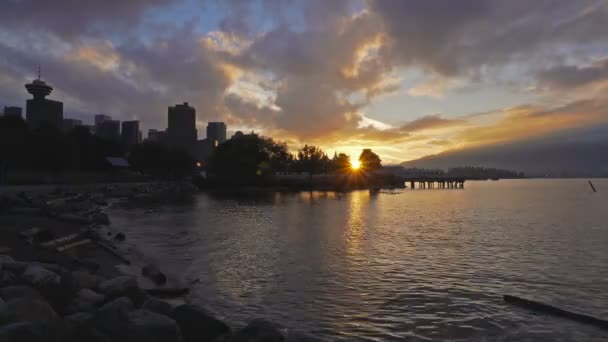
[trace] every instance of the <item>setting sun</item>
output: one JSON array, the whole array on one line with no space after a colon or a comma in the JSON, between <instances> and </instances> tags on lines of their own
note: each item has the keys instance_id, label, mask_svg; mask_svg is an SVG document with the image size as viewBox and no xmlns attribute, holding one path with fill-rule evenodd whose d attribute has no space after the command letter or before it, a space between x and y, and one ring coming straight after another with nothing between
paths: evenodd
<instances>
[{"instance_id":1,"label":"setting sun","mask_svg":"<svg viewBox=\"0 0 608 342\"><path fill-rule=\"evenodd\" d=\"M357 170L360 169L361 165L360 161L358 160L353 160L349 163L351 163L351 167L353 170Z\"/></svg>"}]
</instances>

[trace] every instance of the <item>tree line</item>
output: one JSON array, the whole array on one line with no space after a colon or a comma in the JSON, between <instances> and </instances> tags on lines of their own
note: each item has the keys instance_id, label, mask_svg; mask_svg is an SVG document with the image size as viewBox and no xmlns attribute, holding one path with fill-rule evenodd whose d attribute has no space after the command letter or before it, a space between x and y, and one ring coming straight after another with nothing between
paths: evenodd
<instances>
[{"instance_id":1,"label":"tree line","mask_svg":"<svg viewBox=\"0 0 608 342\"><path fill-rule=\"evenodd\" d=\"M214 151L206 166L208 173L223 177L239 179L252 179L276 174L305 173L311 176L315 174L330 173L349 173L354 171L351 164L351 160L348 155L341 153L334 158L330 158L320 147L309 145L301 146L294 155L288 151L287 143L252 133L248 134L237 135L218 146ZM370 150L364 150L358 158L361 166L360 172L372 172L381 167L381 160L378 155Z\"/></svg>"}]
</instances>

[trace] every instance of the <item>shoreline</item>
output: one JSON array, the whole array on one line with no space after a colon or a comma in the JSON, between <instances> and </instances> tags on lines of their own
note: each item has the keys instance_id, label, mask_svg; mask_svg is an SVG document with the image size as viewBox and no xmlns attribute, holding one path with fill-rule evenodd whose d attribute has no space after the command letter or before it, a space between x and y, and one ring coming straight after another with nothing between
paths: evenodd
<instances>
[{"instance_id":1,"label":"shoreline","mask_svg":"<svg viewBox=\"0 0 608 342\"><path fill-rule=\"evenodd\" d=\"M51 333L58 340L123 341L126 335L129 341L159 341L145 331L162 331L166 337L163 341L196 341L191 338L205 336L208 341L240 341L245 338L249 341L321 341L315 338L282 330L278 324L256 319L241 329L234 329L203 308L189 303L189 287L182 280L165 273L137 250L124 248L125 235L112 229L106 209L116 206L129 210L133 206L144 207L188 200L198 191L187 183L166 183L103 184L68 186L19 187L0 193L0 291L0 340L21 341L24 336L46 336ZM124 324L120 330L113 329L108 321L113 316L119 316ZM18 290L22 295L18 299L5 293ZM46 316L31 314L35 307ZM99 335L108 339L92 338ZM263 339L268 335L275 339Z\"/></svg>"}]
</instances>

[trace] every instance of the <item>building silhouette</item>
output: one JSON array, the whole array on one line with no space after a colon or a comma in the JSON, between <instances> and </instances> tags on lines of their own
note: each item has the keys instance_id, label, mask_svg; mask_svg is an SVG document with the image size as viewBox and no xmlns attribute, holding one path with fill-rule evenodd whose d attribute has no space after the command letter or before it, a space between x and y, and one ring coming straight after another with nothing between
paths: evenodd
<instances>
[{"instance_id":1,"label":"building silhouette","mask_svg":"<svg viewBox=\"0 0 608 342\"><path fill-rule=\"evenodd\" d=\"M44 125L49 125L57 129L61 129L63 125L63 104L62 102L50 100L45 98L47 96L52 92L53 88L40 79L40 69L38 78L32 82L25 85L25 87L30 94L32 94L33 98L26 101L26 120L33 129L36 129Z\"/></svg>"},{"instance_id":2,"label":"building silhouette","mask_svg":"<svg viewBox=\"0 0 608 342\"><path fill-rule=\"evenodd\" d=\"M207 126L207 139L211 140L212 141L217 141L218 145L226 141L226 126L224 122L209 122Z\"/></svg>"},{"instance_id":3,"label":"building silhouette","mask_svg":"<svg viewBox=\"0 0 608 342\"><path fill-rule=\"evenodd\" d=\"M132 121L123 121L122 124L122 133L121 131L122 142L124 146L132 146L137 144L140 142L140 138L139 121L136 120Z\"/></svg>"},{"instance_id":4,"label":"building silhouette","mask_svg":"<svg viewBox=\"0 0 608 342\"><path fill-rule=\"evenodd\" d=\"M22 108L20 107L9 107L5 106L3 111L3 115L6 117L17 117L22 118Z\"/></svg>"},{"instance_id":5,"label":"building silhouette","mask_svg":"<svg viewBox=\"0 0 608 342\"><path fill-rule=\"evenodd\" d=\"M167 142L167 132L164 130L153 129L149 129L148 132L147 141L162 144L166 144Z\"/></svg>"},{"instance_id":6,"label":"building silhouette","mask_svg":"<svg viewBox=\"0 0 608 342\"><path fill-rule=\"evenodd\" d=\"M96 114L94 117L94 122L95 130L96 134L100 129L101 124L105 121L112 120L112 119L109 115L101 114Z\"/></svg>"},{"instance_id":7,"label":"building silhouette","mask_svg":"<svg viewBox=\"0 0 608 342\"><path fill-rule=\"evenodd\" d=\"M67 118L65 119L63 119L62 128L64 132L68 132L77 127L82 126L83 126L83 124L82 120Z\"/></svg>"},{"instance_id":8,"label":"building silhouette","mask_svg":"<svg viewBox=\"0 0 608 342\"><path fill-rule=\"evenodd\" d=\"M225 123L221 122L209 122L207 126L207 138L197 141L196 146L196 151L195 156L198 161L204 164L208 161L212 154L215 149L222 143L226 141L226 127Z\"/></svg>"},{"instance_id":9,"label":"building silhouette","mask_svg":"<svg viewBox=\"0 0 608 342\"><path fill-rule=\"evenodd\" d=\"M100 137L106 140L115 142L119 142L121 137L120 134L120 121L116 120L106 120L102 122L96 128L96 134Z\"/></svg>"},{"instance_id":10,"label":"building silhouette","mask_svg":"<svg viewBox=\"0 0 608 342\"><path fill-rule=\"evenodd\" d=\"M197 139L196 120L196 110L186 102L183 104L168 107L168 127L167 131L169 144L175 147L181 148L187 151L191 152L194 150Z\"/></svg>"}]
</instances>

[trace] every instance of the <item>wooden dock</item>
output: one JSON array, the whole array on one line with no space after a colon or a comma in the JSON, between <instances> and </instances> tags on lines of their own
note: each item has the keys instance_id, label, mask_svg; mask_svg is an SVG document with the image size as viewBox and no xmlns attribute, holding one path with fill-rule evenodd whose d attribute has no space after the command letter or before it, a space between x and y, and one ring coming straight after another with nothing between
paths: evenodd
<instances>
[{"instance_id":1,"label":"wooden dock","mask_svg":"<svg viewBox=\"0 0 608 342\"><path fill-rule=\"evenodd\" d=\"M422 177L420 178L407 178L404 180L406 184L409 184L409 188L412 189L463 189L466 179L462 178L442 177Z\"/></svg>"}]
</instances>

